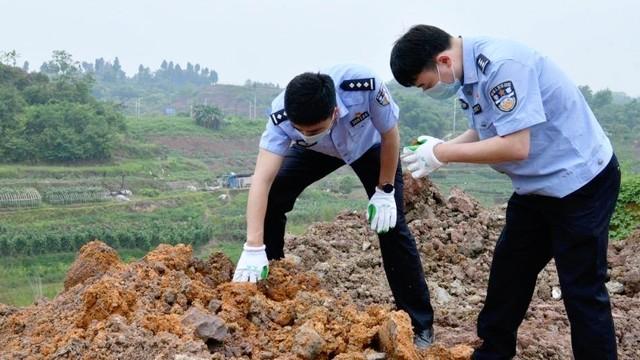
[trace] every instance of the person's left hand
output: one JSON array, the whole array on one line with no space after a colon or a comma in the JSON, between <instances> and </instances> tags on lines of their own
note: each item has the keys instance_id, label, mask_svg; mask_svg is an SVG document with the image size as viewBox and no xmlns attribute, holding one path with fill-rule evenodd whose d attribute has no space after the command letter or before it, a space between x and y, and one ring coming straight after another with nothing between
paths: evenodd
<instances>
[{"instance_id":1,"label":"person's left hand","mask_svg":"<svg viewBox=\"0 0 640 360\"><path fill-rule=\"evenodd\" d=\"M389 193L387 193L377 187L376 186L376 191L370 200L368 206L367 219L370 223L371 229L375 231L379 234L385 233L396 226L397 214L396 204L394 196L395 190Z\"/></svg>"},{"instance_id":2,"label":"person's left hand","mask_svg":"<svg viewBox=\"0 0 640 360\"><path fill-rule=\"evenodd\" d=\"M417 138L417 144L409 146L403 148L403 152L401 158L402 163L411 173L413 178L417 179L428 175L442 166L446 164L438 160L434 153L435 146L443 142L443 140L429 136L423 135Z\"/></svg>"}]
</instances>

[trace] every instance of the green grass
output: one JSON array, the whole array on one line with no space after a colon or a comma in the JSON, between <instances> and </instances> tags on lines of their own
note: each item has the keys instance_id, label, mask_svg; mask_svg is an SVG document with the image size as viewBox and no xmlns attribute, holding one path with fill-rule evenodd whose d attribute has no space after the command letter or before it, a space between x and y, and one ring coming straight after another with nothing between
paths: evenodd
<instances>
[{"instance_id":1,"label":"green grass","mask_svg":"<svg viewBox=\"0 0 640 360\"><path fill-rule=\"evenodd\" d=\"M187 178L195 173L207 173L207 166L197 159L190 159L182 157L170 157L164 160L152 159L130 159L117 162L110 162L99 164L84 165L80 164L66 165L30 165L0 164L0 180L11 183L19 179L26 179L30 181L37 179L83 179L89 177L103 177L138 176L150 178L180 179Z\"/></svg>"},{"instance_id":2,"label":"green grass","mask_svg":"<svg viewBox=\"0 0 640 360\"><path fill-rule=\"evenodd\" d=\"M43 232L85 227L89 224L96 227L121 224L128 227L154 222L159 222L167 226L176 223L195 220L213 224L213 237L209 244L195 250L195 255L202 258L214 251L222 251L235 262L239 257L245 236L246 221L245 217L247 192L233 192L230 202L220 201L215 193L186 193L164 193L152 199L145 199L124 204L118 203L104 203L73 206L62 206L32 209L3 213L3 224L6 228L14 230L22 227ZM0 303L23 306L33 302L35 290L28 284L40 278L43 296L50 298L59 292L67 270L73 261L75 255L71 253L12 258L0 256ZM364 209L366 205L364 193L354 196L323 192L319 183L306 190L300 197L289 216L288 231L303 232L310 223L317 221L328 221L334 218L337 213L345 209ZM143 256L144 251L120 250L123 259L137 259ZM136 210L136 203L145 207L156 206L155 210L147 212Z\"/></svg>"},{"instance_id":3,"label":"green grass","mask_svg":"<svg viewBox=\"0 0 640 360\"><path fill-rule=\"evenodd\" d=\"M65 277L67 271L75 259L75 253L61 253L36 256L3 258L0 262L0 303L8 304L16 306L25 306L30 304L41 295L47 298L52 298L62 290ZM119 254L122 260L128 262L141 258L145 252L141 250L120 250Z\"/></svg>"},{"instance_id":4,"label":"green grass","mask_svg":"<svg viewBox=\"0 0 640 360\"><path fill-rule=\"evenodd\" d=\"M231 117L225 118L222 128L218 130L212 130L196 125L193 119L188 117L148 116L139 118L129 116L126 120L127 127L131 136L143 139L155 136L202 136L209 137L213 139L219 139L242 138L259 136L265 128L265 119L252 120L236 117Z\"/></svg>"}]
</instances>

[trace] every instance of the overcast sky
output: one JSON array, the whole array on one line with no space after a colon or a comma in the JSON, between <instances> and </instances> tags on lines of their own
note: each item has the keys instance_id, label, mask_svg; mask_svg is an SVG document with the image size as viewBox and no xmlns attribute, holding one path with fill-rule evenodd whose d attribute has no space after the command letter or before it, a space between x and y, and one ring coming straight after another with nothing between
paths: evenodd
<instances>
[{"instance_id":1,"label":"overcast sky","mask_svg":"<svg viewBox=\"0 0 640 360\"><path fill-rule=\"evenodd\" d=\"M285 85L291 77L305 71L313 71L339 62L355 62L367 65L387 80L392 79L388 64L390 50L394 41L414 24L423 23L439 26L453 35L488 35L515 39L539 50L559 63L576 83L589 85L596 90L606 88L640 97L640 0L608 0L466 1L342 0L182 0L178 1L120 0L99 1L83 0L0 0L0 50L18 50L20 63L27 59L34 69L50 57L53 50L62 49L69 51L77 61L92 61L99 56L109 60L117 56L130 77L141 63L156 70L164 58L184 65L188 61L216 69L221 83L242 84L248 79Z\"/></svg>"}]
</instances>

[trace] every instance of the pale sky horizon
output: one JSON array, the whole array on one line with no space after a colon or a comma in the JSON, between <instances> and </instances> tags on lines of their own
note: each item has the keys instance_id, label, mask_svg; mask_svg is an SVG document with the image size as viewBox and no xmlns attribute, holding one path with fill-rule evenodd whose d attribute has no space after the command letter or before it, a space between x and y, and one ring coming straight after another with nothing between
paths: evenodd
<instances>
[{"instance_id":1,"label":"pale sky horizon","mask_svg":"<svg viewBox=\"0 0 640 360\"><path fill-rule=\"evenodd\" d=\"M595 90L607 88L640 97L640 42L635 39L640 33L640 1L628 0L610 1L584 0L512 2L494 1L452 1L312 0L286 1L232 0L226 1L186 0L175 2L142 0L136 1L115 0L98 3L76 0L43 1L27 0L14 1L0 0L0 51L17 50L20 64L27 59L34 70L50 58L53 50L66 50L78 61L90 61L102 57L110 61L117 56L128 76L135 74L140 63L156 71L163 59L184 65L189 61L218 71L220 83L242 85L247 79L284 85L294 76L305 71L314 71L337 63L352 62L367 65L387 81L393 79L389 67L389 54L394 41L413 25L421 23L439 26L453 35L472 36L484 35L508 38L522 42L548 56L558 63L578 85L588 85Z\"/></svg>"}]
</instances>

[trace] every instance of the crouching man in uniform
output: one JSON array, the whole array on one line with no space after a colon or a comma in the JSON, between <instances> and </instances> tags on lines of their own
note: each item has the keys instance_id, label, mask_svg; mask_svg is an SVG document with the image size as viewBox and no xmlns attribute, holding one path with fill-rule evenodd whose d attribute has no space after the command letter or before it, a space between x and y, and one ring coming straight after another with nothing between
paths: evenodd
<instances>
[{"instance_id":1,"label":"crouching man in uniform","mask_svg":"<svg viewBox=\"0 0 640 360\"><path fill-rule=\"evenodd\" d=\"M403 188L402 171L399 162L399 135L397 125L399 110L382 81L366 68L358 65L338 65L319 73L304 73L295 77L272 103L272 113L261 138L259 152L247 203L247 238L234 275L234 281L257 281L268 276L268 260L283 259L286 213L291 211L297 198L305 188L346 164L350 165L361 181L369 198L367 215L371 228L378 233L385 272L397 306L409 314L414 328L416 345L421 348L427 348L433 341L433 312L418 251L403 214Z\"/></svg>"}]
</instances>

